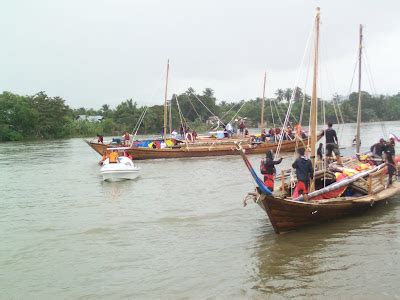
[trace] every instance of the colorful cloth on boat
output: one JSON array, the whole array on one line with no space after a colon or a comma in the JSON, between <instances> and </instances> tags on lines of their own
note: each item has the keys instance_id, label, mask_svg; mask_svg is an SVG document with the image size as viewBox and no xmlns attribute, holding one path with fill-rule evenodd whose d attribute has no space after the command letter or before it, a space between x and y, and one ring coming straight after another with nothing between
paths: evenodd
<instances>
[{"instance_id":1,"label":"colorful cloth on boat","mask_svg":"<svg viewBox=\"0 0 400 300\"><path fill-rule=\"evenodd\" d=\"M269 190L272 191L274 190L274 174L264 174L264 183Z\"/></svg>"},{"instance_id":2,"label":"colorful cloth on boat","mask_svg":"<svg viewBox=\"0 0 400 300\"><path fill-rule=\"evenodd\" d=\"M314 197L313 200L319 200L336 198L341 196L346 190L348 186L346 186L341 188L340 188L323 194L319 196ZM336 178L336 182L339 182L349 176L344 175L346 174L341 173L337 173L335 174Z\"/></svg>"},{"instance_id":3,"label":"colorful cloth on boat","mask_svg":"<svg viewBox=\"0 0 400 300\"><path fill-rule=\"evenodd\" d=\"M292 196L294 198L296 198L303 194L307 194L308 192L309 184L310 183L299 180L297 183Z\"/></svg>"}]
</instances>

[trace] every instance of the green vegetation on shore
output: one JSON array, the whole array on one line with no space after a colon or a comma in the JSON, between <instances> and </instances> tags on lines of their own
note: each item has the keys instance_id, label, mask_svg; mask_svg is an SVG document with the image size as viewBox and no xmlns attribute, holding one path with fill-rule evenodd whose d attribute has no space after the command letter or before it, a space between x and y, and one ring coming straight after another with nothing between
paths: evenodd
<instances>
[{"instance_id":1,"label":"green vegetation on shore","mask_svg":"<svg viewBox=\"0 0 400 300\"><path fill-rule=\"evenodd\" d=\"M139 106L131 99L123 101L114 109L105 103L99 110L82 108L74 109L65 104L65 100L59 97L49 97L43 91L31 96L23 96L4 91L0 96L0 141L15 141L27 139L46 139L82 136L93 136L97 134L116 134L126 130L131 131L145 108ZM222 101L220 102L215 98L213 90L208 88L198 94L191 87L184 93L172 96L172 111L173 127L179 129L180 119L176 100L177 98L183 115L190 127L203 132L211 127L204 122L212 115L211 110L216 116L223 117L225 123L238 116L249 118L255 124L260 123L260 115L261 99L242 100L238 103ZM400 119L400 93L390 96L379 95L373 96L363 91L362 122L383 121L392 121ZM325 110L326 121L337 122L338 108L339 106L345 122L356 122L358 93L352 93L346 98L335 95L332 100L322 102ZM288 89L280 89L275 92L276 98L271 102L267 99L265 107L265 119L270 127L272 122L271 104L273 108L275 123L279 126L279 119L283 120L285 115L292 90ZM160 133L163 127L163 105L154 105L149 108L139 132L147 134ZM306 99L304 108L303 123L308 123L309 107L309 96L302 93L301 89L297 88L290 121L297 123L303 100ZM85 120L77 120L78 115L101 115L104 119L99 122L92 122ZM236 111L245 103L236 117Z\"/></svg>"}]
</instances>

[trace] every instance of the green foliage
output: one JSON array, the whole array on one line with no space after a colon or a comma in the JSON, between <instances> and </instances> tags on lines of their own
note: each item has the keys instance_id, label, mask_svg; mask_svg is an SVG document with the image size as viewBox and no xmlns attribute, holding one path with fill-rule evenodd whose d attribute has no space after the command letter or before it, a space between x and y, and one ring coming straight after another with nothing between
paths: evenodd
<instances>
[{"instance_id":1,"label":"green foliage","mask_svg":"<svg viewBox=\"0 0 400 300\"><path fill-rule=\"evenodd\" d=\"M3 92L0 96L0 141L15 141L27 139L41 139L60 138L72 136L93 136L97 134L119 134L125 130L132 131L145 108L139 106L131 99L123 101L114 109L105 103L99 110L82 108L72 109L65 104L65 100L59 97L49 97L43 91L31 96L22 96L7 92ZM200 132L209 130L211 126L205 123L213 114L220 117L226 123L236 118L248 117L254 125L260 122L261 99L259 98L235 102L217 101L211 88L207 88L199 95L191 87L185 92L171 97L172 128L179 131L181 120L186 122L188 126ZM366 92L362 92L362 122L399 120L400 112L400 93L392 96L372 96ZM339 115L339 107L345 122L356 122L357 116L358 93L351 93L347 99L335 94L332 101L319 101L319 123L323 123L325 110L325 122L330 121L336 123ZM267 127L273 126L273 121L278 127L284 119L288 107L288 103L293 93L293 89L278 89L275 93L276 99L266 99L264 115ZM164 126L164 105L155 105L149 108L139 131L142 134L161 134ZM310 108L310 97L302 92L300 88L296 88L290 121L294 123L298 122L304 99L304 106L302 120L302 125L308 125ZM103 115L102 122L77 121L77 115ZM178 102L181 114L178 109Z\"/></svg>"}]
</instances>

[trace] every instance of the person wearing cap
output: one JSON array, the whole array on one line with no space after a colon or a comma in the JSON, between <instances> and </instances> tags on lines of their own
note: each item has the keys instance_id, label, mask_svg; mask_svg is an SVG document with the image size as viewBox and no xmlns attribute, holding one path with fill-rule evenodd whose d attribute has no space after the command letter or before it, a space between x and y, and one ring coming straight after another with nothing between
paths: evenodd
<instances>
[{"instance_id":1,"label":"person wearing cap","mask_svg":"<svg viewBox=\"0 0 400 300\"><path fill-rule=\"evenodd\" d=\"M297 183L295 189L293 193L293 198L297 198L299 195L303 195L304 200L307 201L308 197L309 186L312 178L313 178L314 172L313 167L311 162L305 155L305 148L299 148L297 152L298 153L298 157L292 165L292 166L296 171Z\"/></svg>"},{"instance_id":2,"label":"person wearing cap","mask_svg":"<svg viewBox=\"0 0 400 300\"><path fill-rule=\"evenodd\" d=\"M275 179L276 170L275 165L280 164L284 158L280 158L279 160L274 160L273 158L273 154L271 150L268 150L266 154L266 158L261 161L260 170L262 175L263 173L264 177L264 183L270 191L274 191L274 177Z\"/></svg>"}]
</instances>

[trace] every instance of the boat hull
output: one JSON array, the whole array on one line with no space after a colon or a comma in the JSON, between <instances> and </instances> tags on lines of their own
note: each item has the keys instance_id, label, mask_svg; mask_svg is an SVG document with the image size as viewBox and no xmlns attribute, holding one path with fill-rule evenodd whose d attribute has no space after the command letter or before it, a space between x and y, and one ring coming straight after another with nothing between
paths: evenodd
<instances>
[{"instance_id":1,"label":"boat hull","mask_svg":"<svg viewBox=\"0 0 400 300\"><path fill-rule=\"evenodd\" d=\"M127 149L128 153L132 156L134 160L159 159L179 158L198 157L211 157L216 156L239 155L239 153L236 149L236 145L232 143L232 144L217 145L208 147L192 145L187 147L183 146L180 148L167 148L163 149L141 148L140 147ZM247 144L241 146L246 150L246 154L262 154L269 150L276 150L278 143L264 143L253 145ZM103 155L110 146L102 144L87 142L89 146L99 154ZM292 140L293 141L282 141L281 150L283 152L293 151L296 146L296 141ZM303 143L307 143L304 140Z\"/></svg>"},{"instance_id":2,"label":"boat hull","mask_svg":"<svg viewBox=\"0 0 400 300\"><path fill-rule=\"evenodd\" d=\"M391 186L378 193L357 198L347 197L325 200L305 202L294 201L277 197L262 195L258 202L259 206L266 212L273 227L276 233L281 233L291 231L302 227L314 225L325 222L334 220L348 216L360 214L380 204L383 204L392 199L394 195L400 192L400 183L396 182Z\"/></svg>"},{"instance_id":3,"label":"boat hull","mask_svg":"<svg viewBox=\"0 0 400 300\"><path fill-rule=\"evenodd\" d=\"M131 180L136 179L139 175L139 171L103 171L105 172L101 172L101 174L103 178L104 181L112 181Z\"/></svg>"}]
</instances>

